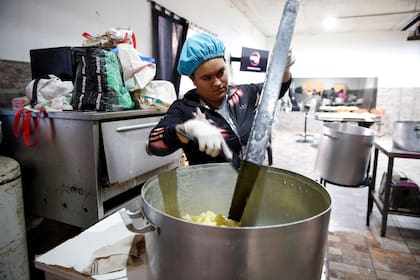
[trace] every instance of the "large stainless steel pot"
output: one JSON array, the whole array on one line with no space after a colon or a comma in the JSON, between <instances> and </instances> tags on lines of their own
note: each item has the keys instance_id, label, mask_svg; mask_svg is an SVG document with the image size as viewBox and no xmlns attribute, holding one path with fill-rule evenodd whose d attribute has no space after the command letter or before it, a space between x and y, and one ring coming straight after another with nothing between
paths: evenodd
<instances>
[{"instance_id":1,"label":"large stainless steel pot","mask_svg":"<svg viewBox=\"0 0 420 280\"><path fill-rule=\"evenodd\" d=\"M393 128L392 137L394 146L400 149L410 151L416 152L420 152L420 121L397 121L393 123Z\"/></svg>"},{"instance_id":2,"label":"large stainless steel pot","mask_svg":"<svg viewBox=\"0 0 420 280\"><path fill-rule=\"evenodd\" d=\"M366 178L369 159L375 133L370 129L354 125L343 123L325 123L323 128L319 142L315 166L315 171L325 180L335 184L347 186L356 186L362 184Z\"/></svg>"},{"instance_id":3,"label":"large stainless steel pot","mask_svg":"<svg viewBox=\"0 0 420 280\"><path fill-rule=\"evenodd\" d=\"M147 258L152 279L222 279L230 280L237 279L305 279L309 280L320 279L322 271L331 207L331 198L326 190L316 182L293 172L263 166L245 209L242 222L251 226L243 227L218 227L191 223L179 218L186 214L197 215L208 210L227 216L238 174L229 164L209 164L177 169L152 178L143 185L141 196L141 214L147 222L146 226L140 229L135 227L131 218L137 216L123 210L121 213L128 228L136 232L152 231L145 234Z\"/></svg>"}]
</instances>

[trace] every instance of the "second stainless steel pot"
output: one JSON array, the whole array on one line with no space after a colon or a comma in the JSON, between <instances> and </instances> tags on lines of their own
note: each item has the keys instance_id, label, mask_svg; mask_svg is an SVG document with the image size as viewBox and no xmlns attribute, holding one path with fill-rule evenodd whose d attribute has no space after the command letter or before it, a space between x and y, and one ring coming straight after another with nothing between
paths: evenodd
<instances>
[{"instance_id":1,"label":"second stainless steel pot","mask_svg":"<svg viewBox=\"0 0 420 280\"><path fill-rule=\"evenodd\" d=\"M393 123L393 128L392 137L394 146L400 149L415 152L420 152L420 121L397 121Z\"/></svg>"},{"instance_id":2,"label":"second stainless steel pot","mask_svg":"<svg viewBox=\"0 0 420 280\"><path fill-rule=\"evenodd\" d=\"M315 165L315 169L322 179L339 185L354 186L360 185L366 179L370 153L374 138L374 132L370 129L354 125L343 123L325 123L323 128L319 142Z\"/></svg>"},{"instance_id":3,"label":"second stainless steel pot","mask_svg":"<svg viewBox=\"0 0 420 280\"><path fill-rule=\"evenodd\" d=\"M144 229L135 229L125 212L125 223L134 231L152 231L145 234L147 258L152 279L213 279L227 280L242 279L296 279L309 280L320 279L322 272L331 206L331 199L326 189L314 181L296 173L269 167L262 167L244 212L243 218L250 227L220 227L195 224L179 218L186 214L197 215L208 210L227 216L237 176L237 172L228 164L207 164L178 169L153 178L144 184L141 196L143 217L149 222Z\"/></svg>"}]
</instances>

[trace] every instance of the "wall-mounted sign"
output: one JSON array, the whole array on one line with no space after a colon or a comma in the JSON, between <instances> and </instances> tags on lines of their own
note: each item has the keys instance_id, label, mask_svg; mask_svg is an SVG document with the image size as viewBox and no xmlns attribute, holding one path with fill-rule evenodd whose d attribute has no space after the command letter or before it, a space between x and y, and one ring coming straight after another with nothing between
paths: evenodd
<instances>
[{"instance_id":1,"label":"wall-mounted sign","mask_svg":"<svg viewBox=\"0 0 420 280\"><path fill-rule=\"evenodd\" d=\"M253 49L244 47L242 47L242 48L240 71L264 72L266 71L267 63L269 52L264 50Z\"/></svg>"}]
</instances>

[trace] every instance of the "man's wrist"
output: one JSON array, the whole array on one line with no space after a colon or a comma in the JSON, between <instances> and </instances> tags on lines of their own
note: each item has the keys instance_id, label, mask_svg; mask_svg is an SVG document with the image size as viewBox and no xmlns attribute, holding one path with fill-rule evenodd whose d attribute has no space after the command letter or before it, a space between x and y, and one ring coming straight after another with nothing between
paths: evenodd
<instances>
[{"instance_id":1,"label":"man's wrist","mask_svg":"<svg viewBox=\"0 0 420 280\"><path fill-rule=\"evenodd\" d=\"M286 68L284 72L283 79L282 83L283 82L284 83L288 82L291 78L291 74L289 70L289 69Z\"/></svg>"},{"instance_id":2,"label":"man's wrist","mask_svg":"<svg viewBox=\"0 0 420 280\"><path fill-rule=\"evenodd\" d=\"M183 135L179 132L178 132L179 130L184 131L185 131L185 127L183 123L182 124L178 124L175 126L176 130L175 128L177 138L183 143L185 144L188 143L189 139Z\"/></svg>"}]
</instances>

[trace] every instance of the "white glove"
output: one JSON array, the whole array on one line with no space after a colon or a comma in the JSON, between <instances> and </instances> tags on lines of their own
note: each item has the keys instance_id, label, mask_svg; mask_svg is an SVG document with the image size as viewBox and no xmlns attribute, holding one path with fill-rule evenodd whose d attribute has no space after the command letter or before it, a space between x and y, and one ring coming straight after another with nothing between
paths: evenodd
<instances>
[{"instance_id":1,"label":"white glove","mask_svg":"<svg viewBox=\"0 0 420 280\"><path fill-rule=\"evenodd\" d=\"M185 132L191 134L196 138L199 145L199 150L213 157L215 157L219 155L222 150L225 156L229 161L232 157L232 153L229 148L219 130L214 126L209 123L208 120L197 118L186 121L184 124L184 128Z\"/></svg>"}]
</instances>

